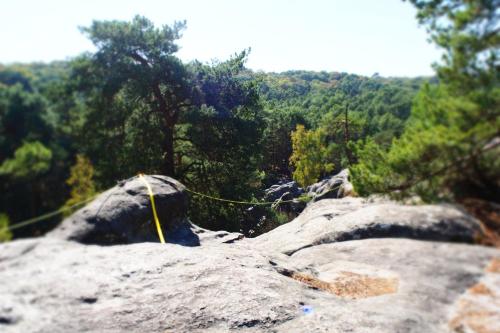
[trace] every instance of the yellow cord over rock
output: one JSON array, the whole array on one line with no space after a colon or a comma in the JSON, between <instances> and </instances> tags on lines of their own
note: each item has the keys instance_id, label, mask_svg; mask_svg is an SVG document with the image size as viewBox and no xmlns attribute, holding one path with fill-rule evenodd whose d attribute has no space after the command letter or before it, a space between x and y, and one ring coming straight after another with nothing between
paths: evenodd
<instances>
[{"instance_id":1,"label":"yellow cord over rock","mask_svg":"<svg viewBox=\"0 0 500 333\"><path fill-rule=\"evenodd\" d=\"M147 188L150 198L153 215L155 222L160 241L161 243L165 243L164 237L162 231L159 219L157 213L154 199L154 195L153 193L150 185L146 179L143 174L139 174L139 177L144 183Z\"/></svg>"}]
</instances>

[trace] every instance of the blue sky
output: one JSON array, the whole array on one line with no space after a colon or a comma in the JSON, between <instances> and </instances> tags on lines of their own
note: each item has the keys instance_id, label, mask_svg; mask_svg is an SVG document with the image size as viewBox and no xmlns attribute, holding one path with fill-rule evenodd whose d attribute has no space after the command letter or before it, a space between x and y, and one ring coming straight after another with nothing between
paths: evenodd
<instances>
[{"instance_id":1,"label":"blue sky","mask_svg":"<svg viewBox=\"0 0 500 333\"><path fill-rule=\"evenodd\" d=\"M89 25L93 19L102 20L114 19L128 20L137 14L146 16L158 25L169 24L176 20L187 20L187 29L179 42L181 49L177 56L187 61L194 59L209 61L213 59L225 59L234 53L248 47L252 48L247 66L255 70L280 71L295 69L337 71L368 75L377 72L384 76L412 76L433 74L431 64L440 59L440 51L427 42L427 35L424 28L418 26L412 4L398 0L251 0L94 0L1 0L0 13L0 63L63 60L94 48L92 44L79 32L78 27Z\"/></svg>"}]
</instances>

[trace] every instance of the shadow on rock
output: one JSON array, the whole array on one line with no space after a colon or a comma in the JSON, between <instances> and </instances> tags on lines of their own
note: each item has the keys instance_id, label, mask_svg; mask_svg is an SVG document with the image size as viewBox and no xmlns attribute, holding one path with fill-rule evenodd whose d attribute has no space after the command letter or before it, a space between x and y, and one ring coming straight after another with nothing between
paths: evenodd
<instances>
[{"instance_id":1,"label":"shadow on rock","mask_svg":"<svg viewBox=\"0 0 500 333\"><path fill-rule=\"evenodd\" d=\"M93 201L67 218L46 236L88 244L108 245L136 243L143 242L159 242L159 238L153 218L150 196L144 182L136 176L121 182L114 187L102 193ZM164 236L167 242L187 246L196 246L200 245L199 239L187 217L188 203L188 197L184 186L179 182L167 176L144 176L150 185L154 194L155 205Z\"/></svg>"}]
</instances>

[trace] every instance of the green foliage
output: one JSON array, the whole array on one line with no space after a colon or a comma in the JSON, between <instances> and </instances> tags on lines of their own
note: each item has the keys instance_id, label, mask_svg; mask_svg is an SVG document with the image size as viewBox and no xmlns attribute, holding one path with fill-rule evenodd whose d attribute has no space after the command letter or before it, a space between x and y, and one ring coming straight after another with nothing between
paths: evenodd
<instances>
[{"instance_id":1,"label":"green foliage","mask_svg":"<svg viewBox=\"0 0 500 333\"><path fill-rule=\"evenodd\" d=\"M497 131L498 124L481 121L481 117L468 122L466 114L473 114L478 111L478 106L465 97L451 97L444 86L438 87L425 87L417 99L406 131L400 139L395 140L390 150L386 153L372 143L367 145L362 152L361 163L353 168L353 176L356 189L362 194L400 190L412 192L421 195L424 199L433 200L444 197L446 189L450 190L461 182L476 178L475 185L481 188L484 195L488 193L494 194L495 190L485 183L481 184L481 178L490 175L494 178L495 163L493 159L484 157L482 151ZM468 194L462 189L458 195ZM481 176L477 175L477 171L481 171Z\"/></svg>"},{"instance_id":2,"label":"green foliage","mask_svg":"<svg viewBox=\"0 0 500 333\"><path fill-rule=\"evenodd\" d=\"M48 171L50 167L52 159L52 154L51 150L44 146L41 142L36 141L34 142L26 142L19 148L15 152L13 158L4 160L0 167L0 176L8 176L17 179L32 179L39 175Z\"/></svg>"},{"instance_id":3,"label":"green foliage","mask_svg":"<svg viewBox=\"0 0 500 333\"><path fill-rule=\"evenodd\" d=\"M174 54L178 49L176 42L185 26L185 22L177 22L171 27L167 25L157 29L153 23L144 17L136 16L131 22L121 21L94 21L90 27L82 29L96 46L98 50L92 57L80 59L75 68L78 79L83 87L87 87L92 97L93 109L100 114L104 108L120 113L125 108L125 116L113 115L112 125L122 128L138 109L142 118L149 120L154 117L161 135L157 135L156 141L161 142L161 153L163 160L160 166L162 173L174 176L174 128L178 121L180 114L187 105L192 92L190 87L187 83L185 66ZM110 128L104 124L103 132ZM129 107L132 103L134 108Z\"/></svg>"},{"instance_id":4,"label":"green foliage","mask_svg":"<svg viewBox=\"0 0 500 333\"><path fill-rule=\"evenodd\" d=\"M372 139L367 139L366 142L359 142L356 148L358 158L360 162L350 168L352 182L358 194L365 196L371 193L383 192L390 186L389 182L393 181L387 161L387 153Z\"/></svg>"},{"instance_id":5,"label":"green foliage","mask_svg":"<svg viewBox=\"0 0 500 333\"><path fill-rule=\"evenodd\" d=\"M296 199L302 202L307 203L311 201L314 198L306 193L305 193L301 195Z\"/></svg>"},{"instance_id":6,"label":"green foliage","mask_svg":"<svg viewBox=\"0 0 500 333\"><path fill-rule=\"evenodd\" d=\"M313 127L318 127L326 114L333 112L335 117L343 113L348 103L350 115L357 114L364 119L365 126L362 131L372 135L383 129L384 122L380 118L388 114L400 120L399 126L392 130L397 134L402 132L403 126L410 113L412 100L422 83L430 78L397 78L367 77L351 74L331 72L318 72L290 71L277 74L271 73L262 75L261 93L267 108L271 110L298 108L306 119L307 123Z\"/></svg>"},{"instance_id":7,"label":"green foliage","mask_svg":"<svg viewBox=\"0 0 500 333\"><path fill-rule=\"evenodd\" d=\"M258 74L261 81L261 93L266 115L267 126L264 135L264 163L262 168L266 173L266 184L271 184L281 178L291 176L291 171L287 162L292 153L292 145L289 133L300 123L311 129L323 128L326 143L330 152L329 160L335 165L334 173L356 162L355 146L358 141L371 138L384 147L390 146L392 139L401 135L410 112L413 98L426 78L383 78L379 76L367 77L343 73L323 72L289 71L282 73Z\"/></svg>"},{"instance_id":8,"label":"green foliage","mask_svg":"<svg viewBox=\"0 0 500 333\"><path fill-rule=\"evenodd\" d=\"M301 186L305 187L317 181L324 174L333 171L334 165L328 161L329 153L324 141L324 133L322 129L314 130L305 130L304 125L297 125L296 130L291 135L293 152L290 158L290 162L294 167L293 177Z\"/></svg>"},{"instance_id":9,"label":"green foliage","mask_svg":"<svg viewBox=\"0 0 500 333\"><path fill-rule=\"evenodd\" d=\"M290 220L286 213L281 212L274 210L273 209L274 213L271 217L271 218L275 224L279 225L277 226L282 225L288 223Z\"/></svg>"},{"instance_id":10,"label":"green foliage","mask_svg":"<svg viewBox=\"0 0 500 333\"><path fill-rule=\"evenodd\" d=\"M259 98L257 81L243 72L248 51L243 51L226 61L207 64L196 62L184 64L173 55L177 50L176 42L184 26L183 22L157 29L148 19L136 17L131 22L113 21L97 21L84 30L99 49L94 55L79 58L73 64L76 89L83 91L87 110L81 132L81 151L96 161L96 180L101 187L113 184L114 180L131 176L139 171L172 175L196 190L218 197L246 200L252 198L260 185L262 174L259 170L261 159L260 143L264 125ZM194 197L191 201L191 219L203 227L240 231L242 208L205 201Z\"/></svg>"},{"instance_id":11,"label":"green foliage","mask_svg":"<svg viewBox=\"0 0 500 333\"><path fill-rule=\"evenodd\" d=\"M70 197L65 203L64 207L67 208L93 197L96 193L95 185L93 179L94 173L94 169L90 160L83 155L79 154L76 157L76 164L70 168L70 177L66 180L66 184L71 188ZM69 210L64 214L69 215L73 212Z\"/></svg>"},{"instance_id":12,"label":"green foliage","mask_svg":"<svg viewBox=\"0 0 500 333\"><path fill-rule=\"evenodd\" d=\"M404 133L399 139L394 140L388 152L370 142L361 151L360 163L353 168L354 185L361 194L377 192L399 191L402 195L415 193L428 201L472 197L495 201L500 197L500 178L498 156L499 151L497 139L500 133L500 89L497 64L497 58L500 41L494 27L499 18L494 1L410 1L418 7L418 19L427 25L434 41L446 50L443 64L436 67L441 81L438 86L425 85L416 99ZM386 168L378 165L385 160Z\"/></svg>"},{"instance_id":13,"label":"green foliage","mask_svg":"<svg viewBox=\"0 0 500 333\"><path fill-rule=\"evenodd\" d=\"M47 114L44 108L44 102L41 96L32 90L29 85L26 91L18 81L13 85L0 85L0 161L13 154L16 149L22 144L22 141L40 141L45 142L49 139L50 126L47 120ZM29 79L24 78L24 83Z\"/></svg>"},{"instance_id":14,"label":"green foliage","mask_svg":"<svg viewBox=\"0 0 500 333\"><path fill-rule=\"evenodd\" d=\"M498 0L409 0L418 10L417 17L420 23L426 26L433 41L445 51L442 65L437 66L437 72L442 81L448 85L453 91L469 92L487 87L492 88L498 85L498 64L500 37L498 29L498 23L500 15L498 9L499 5Z\"/></svg>"},{"instance_id":15,"label":"green foliage","mask_svg":"<svg viewBox=\"0 0 500 333\"><path fill-rule=\"evenodd\" d=\"M243 70L247 54L246 50L224 62L207 65L196 63L191 64L189 70L192 80L197 92L193 100L196 104L182 115L175 137L178 160L178 177L194 189L217 197L248 201L253 198L260 186L262 175L258 168L261 163L261 141L264 125L262 110L259 99L257 82L253 79L245 76ZM245 207L230 205L225 203L209 202L200 198L193 198L189 216L197 223L205 227L237 231L241 230Z\"/></svg>"},{"instance_id":16,"label":"green foliage","mask_svg":"<svg viewBox=\"0 0 500 333\"><path fill-rule=\"evenodd\" d=\"M267 175L266 183L274 184L279 178L288 177L291 173L289 159L292 153L292 144L290 134L295 129L297 125L306 123L304 115L301 108L296 106L286 108L273 110L267 110L265 117L266 124L263 136L263 160L261 168Z\"/></svg>"},{"instance_id":17,"label":"green foliage","mask_svg":"<svg viewBox=\"0 0 500 333\"><path fill-rule=\"evenodd\" d=\"M356 142L368 135L363 134L362 130L365 125L367 120L360 117L359 113L349 114L349 105L342 106L345 110L343 114L339 114L335 109L324 116L321 123L321 127L326 134L326 139L329 144L329 149L330 157L337 167L337 170L347 168L355 162L354 147Z\"/></svg>"},{"instance_id":18,"label":"green foliage","mask_svg":"<svg viewBox=\"0 0 500 333\"><path fill-rule=\"evenodd\" d=\"M29 71L21 66L6 66L0 65L0 83L6 86L13 86L18 84L21 86L21 90L28 91L32 92L32 76Z\"/></svg>"},{"instance_id":19,"label":"green foliage","mask_svg":"<svg viewBox=\"0 0 500 333\"><path fill-rule=\"evenodd\" d=\"M296 71L280 73L254 73L244 68L249 51L239 52L226 61L182 63L176 56L178 41L185 26L183 22L157 28L146 18L139 16L130 21L96 21L82 30L96 46L96 52L84 54L70 61L0 66L0 193L0 210L16 221L32 217L87 198L98 188L105 188L140 172L173 175L191 188L217 197L248 201L261 197L261 189L291 175L290 156L295 166L295 175L305 184L313 182L323 175L349 166L361 156L378 155L380 161L387 159L396 167L403 169L408 166L404 161L415 161L425 149L400 148L398 153L388 154L388 148L404 131L414 96L426 78L397 78L367 77L345 73ZM196 223L207 228L259 233L288 220L283 214L262 213L270 218L258 228L260 214L250 218L246 207L191 197L190 217ZM486 109L495 110L495 104L478 97L468 104L466 124L477 117L476 113ZM59 221L55 220L15 230L15 237L41 234ZM408 180L403 174L393 177L389 188ZM305 126L296 136L295 153L291 133L300 123ZM498 160L491 156L478 162L481 169ZM362 170L367 177L374 175L371 167L380 165L365 161L368 166ZM367 193L385 184L381 181L374 187L366 187ZM410 142L414 139L409 135L397 142ZM456 93L446 103L453 103ZM423 95L419 103L425 108Z\"/></svg>"},{"instance_id":20,"label":"green foliage","mask_svg":"<svg viewBox=\"0 0 500 333\"><path fill-rule=\"evenodd\" d=\"M71 163L69 159L73 145L67 132L62 131L63 108L55 105L52 93L55 86L63 86L62 81L66 67L60 64L30 64L22 65L0 66L0 190L3 194L0 198L0 211L6 212L12 220L21 220L59 208L64 199L65 191L63 178L67 169ZM50 227L50 224L29 226L15 231L15 236L31 236L45 227ZM59 100L63 96L56 96Z\"/></svg>"},{"instance_id":21,"label":"green foliage","mask_svg":"<svg viewBox=\"0 0 500 333\"><path fill-rule=\"evenodd\" d=\"M8 229L9 223L9 219L7 215L5 214L0 214L0 243L3 242L9 241L12 237L12 233Z\"/></svg>"}]
</instances>

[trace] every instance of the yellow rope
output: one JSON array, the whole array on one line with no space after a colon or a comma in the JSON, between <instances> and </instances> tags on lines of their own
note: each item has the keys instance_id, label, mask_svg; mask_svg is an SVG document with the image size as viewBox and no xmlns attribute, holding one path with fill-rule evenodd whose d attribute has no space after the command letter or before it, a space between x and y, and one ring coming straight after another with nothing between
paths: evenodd
<instances>
[{"instance_id":1,"label":"yellow rope","mask_svg":"<svg viewBox=\"0 0 500 333\"><path fill-rule=\"evenodd\" d=\"M185 189L186 191L196 195L200 196L214 200L224 202L237 204L252 205L265 205L272 204L275 202L254 202L240 201L227 199L219 198L202 193L198 192L197 192L186 187ZM288 200L286 201L281 201L284 202L288 202L293 200Z\"/></svg>"},{"instance_id":2,"label":"yellow rope","mask_svg":"<svg viewBox=\"0 0 500 333\"><path fill-rule=\"evenodd\" d=\"M57 210L41 215L37 217L31 218L20 222L3 228L2 230L13 230L32 224L36 223L40 221L45 220L51 217L56 216L66 211L71 210L94 199L97 195L97 194L95 195L80 202L79 202L67 207L63 207Z\"/></svg>"},{"instance_id":3,"label":"yellow rope","mask_svg":"<svg viewBox=\"0 0 500 333\"><path fill-rule=\"evenodd\" d=\"M0 229L0 231L7 230L13 230L48 219L48 218L59 215L65 211L70 210L83 204L87 203L95 198L99 193L91 197L73 205L68 207L63 207L55 211L44 214ZM260 205L276 205L293 202L297 200L297 198L289 200L266 202L253 202L225 199L212 196L192 190L186 187L185 190L193 194L213 200L230 203L255 206ZM161 243L165 243L159 220L157 213L154 199L154 195L150 186L143 174L139 174L139 178L144 182L149 194L152 207L153 215L158 233ZM342 184L333 188L323 194L333 191L339 188Z\"/></svg>"},{"instance_id":4,"label":"yellow rope","mask_svg":"<svg viewBox=\"0 0 500 333\"><path fill-rule=\"evenodd\" d=\"M160 241L161 243L165 243L159 219L157 213L155 205L154 196L150 185L147 181L143 174L139 174L139 178L143 181L147 188L150 198L152 209L153 215L155 222Z\"/></svg>"},{"instance_id":5,"label":"yellow rope","mask_svg":"<svg viewBox=\"0 0 500 333\"><path fill-rule=\"evenodd\" d=\"M203 193L197 192L186 187L185 190L193 194L214 200L223 202L239 204L252 205L252 206L259 205L272 205L277 203L277 201L260 202L256 202L240 201L220 198L208 195ZM285 203L295 202L297 200L301 200L297 198L293 198L295 199L285 200L279 201L278 204ZM340 185L333 188L321 194L324 194L331 192L339 188L343 185L341 183Z\"/></svg>"}]
</instances>

